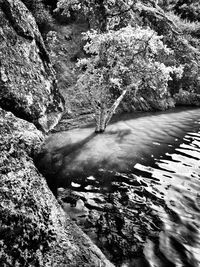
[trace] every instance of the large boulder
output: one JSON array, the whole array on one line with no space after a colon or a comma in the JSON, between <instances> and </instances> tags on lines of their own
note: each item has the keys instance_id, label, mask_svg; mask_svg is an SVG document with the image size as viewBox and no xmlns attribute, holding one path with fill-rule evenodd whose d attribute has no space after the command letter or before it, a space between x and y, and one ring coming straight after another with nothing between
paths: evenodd
<instances>
[{"instance_id":1,"label":"large boulder","mask_svg":"<svg viewBox=\"0 0 200 267\"><path fill-rule=\"evenodd\" d=\"M0 147L1 151L0 156L0 253L0 266L35 266L91 266L113 266L104 256L101 252L90 240L66 215L49 189L44 178L39 173L34 164L32 159L33 153L39 149L44 136L36 128L33 124L15 117L12 113L4 111L0 108Z\"/></svg>"},{"instance_id":2,"label":"large boulder","mask_svg":"<svg viewBox=\"0 0 200 267\"><path fill-rule=\"evenodd\" d=\"M16 115L29 121L34 123L37 127L47 131L53 127L58 121L64 109L64 104L56 86L55 74L50 61L49 56L34 18L23 3L19 0L0 0L0 85L0 106L5 109L12 112Z\"/></svg>"}]
</instances>

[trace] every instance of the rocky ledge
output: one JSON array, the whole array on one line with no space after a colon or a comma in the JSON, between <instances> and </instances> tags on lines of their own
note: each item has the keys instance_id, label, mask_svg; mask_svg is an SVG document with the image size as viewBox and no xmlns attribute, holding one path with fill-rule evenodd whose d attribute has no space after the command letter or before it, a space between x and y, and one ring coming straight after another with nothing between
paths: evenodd
<instances>
[{"instance_id":1,"label":"rocky ledge","mask_svg":"<svg viewBox=\"0 0 200 267\"><path fill-rule=\"evenodd\" d=\"M0 147L1 151L0 158L0 237L0 266L91 266L113 266L90 240L66 215L49 189L45 180L35 167L32 157L39 148L44 137L33 124L15 117L12 113L4 111L0 108Z\"/></svg>"}]
</instances>

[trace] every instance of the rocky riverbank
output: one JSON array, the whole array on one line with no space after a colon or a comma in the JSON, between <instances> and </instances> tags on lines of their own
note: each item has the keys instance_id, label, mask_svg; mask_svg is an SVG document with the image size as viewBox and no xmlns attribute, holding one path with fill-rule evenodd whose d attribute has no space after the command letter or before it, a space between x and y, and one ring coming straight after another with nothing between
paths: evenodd
<instances>
[{"instance_id":1,"label":"rocky riverbank","mask_svg":"<svg viewBox=\"0 0 200 267\"><path fill-rule=\"evenodd\" d=\"M3 266L106 266L112 266L101 252L91 241L71 220L64 212L48 187L44 178L38 171L34 164L32 157L39 150L44 137L38 129L31 123L15 117L12 113L4 111L0 108L0 146L1 150L0 161L0 172L1 176L0 187L0 226L0 265Z\"/></svg>"},{"instance_id":2,"label":"rocky riverbank","mask_svg":"<svg viewBox=\"0 0 200 267\"><path fill-rule=\"evenodd\" d=\"M102 253L65 213L48 187L45 179L38 171L34 164L33 158L40 149L41 145L45 138L44 134L40 130L47 132L57 124L64 110L64 102L57 88L57 84L49 56L34 18L25 6L20 0L1 0L0 5L0 120L0 198L0 266L107 266L113 266Z\"/></svg>"}]
</instances>

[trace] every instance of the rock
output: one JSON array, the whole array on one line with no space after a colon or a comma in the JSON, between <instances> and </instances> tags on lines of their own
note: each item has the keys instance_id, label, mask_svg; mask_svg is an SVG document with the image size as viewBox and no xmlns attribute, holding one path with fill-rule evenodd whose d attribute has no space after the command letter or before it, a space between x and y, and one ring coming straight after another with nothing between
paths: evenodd
<instances>
[{"instance_id":1,"label":"rock","mask_svg":"<svg viewBox=\"0 0 200 267\"><path fill-rule=\"evenodd\" d=\"M64 212L49 189L44 178L39 173L35 166L31 157L35 151L39 150L43 137L40 131L32 124L16 117L10 112L6 112L0 109L0 147L1 151L0 158L0 253L0 266L85 266L113 266L104 256L101 252L90 240L69 218Z\"/></svg>"},{"instance_id":2,"label":"rock","mask_svg":"<svg viewBox=\"0 0 200 267\"><path fill-rule=\"evenodd\" d=\"M49 56L34 18L23 3L19 0L0 0L0 56L0 106L5 109L12 112L19 117L23 118L33 123L39 128L47 131L57 124L64 109L64 104L61 96L57 88L55 74L50 61Z\"/></svg>"}]
</instances>

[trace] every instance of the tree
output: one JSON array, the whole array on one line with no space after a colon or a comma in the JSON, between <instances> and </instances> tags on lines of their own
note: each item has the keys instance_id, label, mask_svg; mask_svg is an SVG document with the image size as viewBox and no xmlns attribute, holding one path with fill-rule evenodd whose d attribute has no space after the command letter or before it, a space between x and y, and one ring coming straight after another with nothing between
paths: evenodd
<instances>
[{"instance_id":1,"label":"tree","mask_svg":"<svg viewBox=\"0 0 200 267\"><path fill-rule=\"evenodd\" d=\"M168 66L164 64L165 59L173 52L163 44L162 37L157 35L154 31L149 28L134 27L128 26L116 31L110 31L106 33L98 33L94 31L87 32L84 37L87 41L84 48L89 57L77 62L82 71L78 78L77 86L82 93L86 96L94 112L94 116L96 124L96 132L99 133L103 132L125 95L130 91L135 91L135 95L140 88L149 87L155 90L160 90L160 95L166 91L171 72L182 73L182 67Z\"/></svg>"}]
</instances>

